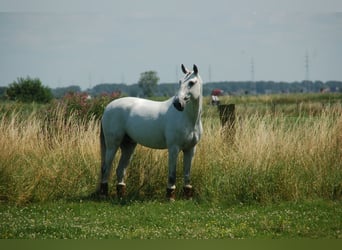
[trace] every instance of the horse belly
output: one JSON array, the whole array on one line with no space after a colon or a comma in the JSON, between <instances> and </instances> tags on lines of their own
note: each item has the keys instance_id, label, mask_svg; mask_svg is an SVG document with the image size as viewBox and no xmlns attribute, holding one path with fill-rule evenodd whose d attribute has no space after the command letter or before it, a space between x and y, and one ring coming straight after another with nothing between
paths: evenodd
<instances>
[{"instance_id":1,"label":"horse belly","mask_svg":"<svg viewBox=\"0 0 342 250\"><path fill-rule=\"evenodd\" d=\"M127 134L137 143L150 148L159 149L163 149L167 148L166 142L163 129L162 130L160 122L156 121L145 121L142 119L135 119L135 121L133 122L128 122L127 130Z\"/></svg>"}]
</instances>

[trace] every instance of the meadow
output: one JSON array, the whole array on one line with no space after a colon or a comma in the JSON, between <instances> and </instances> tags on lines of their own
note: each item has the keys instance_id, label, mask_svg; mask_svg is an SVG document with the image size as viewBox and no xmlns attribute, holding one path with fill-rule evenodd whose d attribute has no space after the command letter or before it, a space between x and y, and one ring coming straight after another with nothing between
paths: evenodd
<instances>
[{"instance_id":1,"label":"meadow","mask_svg":"<svg viewBox=\"0 0 342 250\"><path fill-rule=\"evenodd\" d=\"M96 115L80 120L79 114L57 104L52 108L34 104L24 105L9 103L3 104L0 113L0 216L2 223L0 233L1 238L189 238L271 238L297 238L306 237L341 238L342 158L342 96L338 94L287 95L236 97L221 98L221 103L236 103L236 120L233 136L221 127L217 109L209 104L209 98L204 101L203 117L204 136L198 146L192 168L192 183L195 189L194 201L183 201L181 192L182 180L182 168L178 166L177 195L178 201L171 205L164 200L167 176L167 152L163 150L154 150L138 146L127 172L127 197L124 202L117 202L114 192L109 200L97 202L91 195L97 188L100 164L99 141L99 121ZM98 232L85 233L87 225L109 227L113 224L112 231L105 233L99 228ZM167 230L174 212L180 216L175 222L181 233ZM28 220L42 230L46 228L53 230L40 235L21 220ZM78 225L69 235L67 229L74 221ZM113 175L110 184L111 191L115 189L115 176ZM61 211L69 220L56 219ZM96 213L104 214L100 219L96 217ZM127 224L132 225L132 230L123 226ZM187 230L181 223L191 225ZM47 215L47 211L52 212L52 217ZM41 222L39 218L50 218ZM121 224L122 232L117 231ZM107 224L105 216L110 218ZM178 163L182 162L181 154ZM116 158L113 169L117 163Z\"/></svg>"}]
</instances>

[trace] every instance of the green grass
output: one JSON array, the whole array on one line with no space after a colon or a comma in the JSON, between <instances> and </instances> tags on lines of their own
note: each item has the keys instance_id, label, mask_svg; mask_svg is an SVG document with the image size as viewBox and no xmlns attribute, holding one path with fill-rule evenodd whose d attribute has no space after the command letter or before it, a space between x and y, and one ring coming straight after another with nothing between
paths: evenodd
<instances>
[{"instance_id":1,"label":"green grass","mask_svg":"<svg viewBox=\"0 0 342 250\"><path fill-rule=\"evenodd\" d=\"M324 103L324 104L331 103L341 102L342 98L342 93L293 93L289 94L283 94L261 95L253 95L231 96L224 96L219 98L223 102L228 102L238 104L252 104L250 103L268 104L272 103L279 104L287 104L315 102Z\"/></svg>"},{"instance_id":2,"label":"green grass","mask_svg":"<svg viewBox=\"0 0 342 250\"><path fill-rule=\"evenodd\" d=\"M299 93L295 94L285 94L263 95L259 95L251 96L253 95L241 96L224 96L219 98L222 104L234 103L236 106L237 113L247 115L251 115L256 113L261 114L270 114L277 115L281 114L291 116L313 116L320 115L328 109L332 110L341 108L342 94L340 93ZM209 99L206 99L206 103L210 103Z\"/></svg>"},{"instance_id":3,"label":"green grass","mask_svg":"<svg viewBox=\"0 0 342 250\"><path fill-rule=\"evenodd\" d=\"M321 201L294 203L285 203L265 205L239 205L223 207L188 201L178 201L174 203L158 202L133 202L122 205L115 201L107 201L103 202L75 200L31 204L26 206L20 206L0 205L0 238L31 239L202 239L261 238L342 238L342 202Z\"/></svg>"}]
</instances>

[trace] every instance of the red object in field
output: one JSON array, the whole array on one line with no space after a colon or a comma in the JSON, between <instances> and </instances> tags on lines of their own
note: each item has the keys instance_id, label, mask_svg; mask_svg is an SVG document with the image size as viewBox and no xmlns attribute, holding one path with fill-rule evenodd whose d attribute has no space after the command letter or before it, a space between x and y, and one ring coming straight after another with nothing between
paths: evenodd
<instances>
[{"instance_id":1,"label":"red object in field","mask_svg":"<svg viewBox=\"0 0 342 250\"><path fill-rule=\"evenodd\" d=\"M218 96L222 95L224 91L220 89L213 89L211 93L212 96Z\"/></svg>"}]
</instances>

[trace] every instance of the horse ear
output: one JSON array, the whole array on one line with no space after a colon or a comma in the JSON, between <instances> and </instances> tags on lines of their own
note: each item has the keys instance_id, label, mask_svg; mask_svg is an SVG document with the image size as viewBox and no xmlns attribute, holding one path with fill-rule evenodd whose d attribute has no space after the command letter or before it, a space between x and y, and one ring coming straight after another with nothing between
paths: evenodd
<instances>
[{"instance_id":1,"label":"horse ear","mask_svg":"<svg viewBox=\"0 0 342 250\"><path fill-rule=\"evenodd\" d=\"M193 70L196 75L198 74L198 69L196 65L194 64L193 66Z\"/></svg>"},{"instance_id":2,"label":"horse ear","mask_svg":"<svg viewBox=\"0 0 342 250\"><path fill-rule=\"evenodd\" d=\"M181 68L184 74L186 74L190 71L182 64L181 64Z\"/></svg>"}]
</instances>

